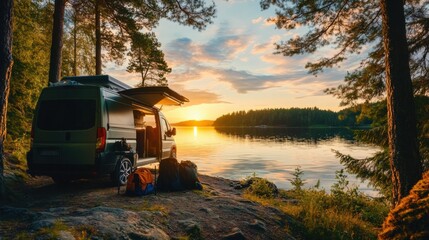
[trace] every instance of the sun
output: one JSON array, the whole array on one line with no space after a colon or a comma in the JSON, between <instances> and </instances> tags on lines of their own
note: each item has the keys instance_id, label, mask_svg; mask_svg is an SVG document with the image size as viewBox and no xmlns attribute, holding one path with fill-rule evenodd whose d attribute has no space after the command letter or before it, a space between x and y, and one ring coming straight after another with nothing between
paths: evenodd
<instances>
[{"instance_id":1,"label":"sun","mask_svg":"<svg viewBox=\"0 0 429 240\"><path fill-rule=\"evenodd\" d=\"M199 121L200 119L201 121L201 116L200 112L193 112L192 116L193 120Z\"/></svg>"}]
</instances>

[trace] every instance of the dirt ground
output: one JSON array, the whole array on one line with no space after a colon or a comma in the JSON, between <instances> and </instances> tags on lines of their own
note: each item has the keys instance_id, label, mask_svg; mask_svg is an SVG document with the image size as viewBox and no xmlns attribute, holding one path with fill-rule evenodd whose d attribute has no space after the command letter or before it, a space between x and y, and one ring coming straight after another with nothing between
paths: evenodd
<instances>
[{"instance_id":1,"label":"dirt ground","mask_svg":"<svg viewBox=\"0 0 429 240\"><path fill-rule=\"evenodd\" d=\"M290 218L277 209L260 205L242 197L242 190L233 187L236 182L225 179L201 175L200 180L205 188L201 191L191 190L175 192L163 192L141 197L132 197L125 195L125 187L121 187L118 195L118 188L112 186L108 178L88 180L79 180L63 186L55 184L50 178L44 177L34 178L25 185L17 201L8 203L0 207L0 239L14 239L24 232L35 232L35 225L41 225L41 220L45 222L49 219L66 219L66 225L73 225L73 221L83 210L94 209L98 210L86 214L101 214L100 211L115 212L120 209L129 214L134 213L139 219L131 231L119 224L127 224L130 220L120 223L118 219L109 215L101 220L94 220L90 223L93 229L90 235L91 239L112 239L119 236L123 239L162 239L166 236L171 239L295 239L287 233ZM128 233L144 225L152 225L163 234L145 237L149 230L138 236ZM118 233L107 235L102 232L102 227L122 229ZM74 239L70 234L59 237L61 239Z\"/></svg>"}]
</instances>

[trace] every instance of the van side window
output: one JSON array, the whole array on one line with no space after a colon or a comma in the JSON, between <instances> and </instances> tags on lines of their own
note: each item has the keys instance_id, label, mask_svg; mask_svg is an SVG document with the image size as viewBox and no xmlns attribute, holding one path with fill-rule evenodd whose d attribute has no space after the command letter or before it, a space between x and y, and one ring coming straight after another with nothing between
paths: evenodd
<instances>
[{"instance_id":1,"label":"van side window","mask_svg":"<svg viewBox=\"0 0 429 240\"><path fill-rule=\"evenodd\" d=\"M166 134L170 129L170 127L167 121L163 118L160 119L161 123L161 126L162 134Z\"/></svg>"},{"instance_id":2,"label":"van side window","mask_svg":"<svg viewBox=\"0 0 429 240\"><path fill-rule=\"evenodd\" d=\"M41 101L39 107L39 113L37 119L37 123L38 129L56 131L67 130L82 130L89 129L95 126L96 101L93 99L57 99L53 100L49 100Z\"/></svg>"},{"instance_id":3,"label":"van side window","mask_svg":"<svg viewBox=\"0 0 429 240\"><path fill-rule=\"evenodd\" d=\"M109 126L114 127L119 127L134 128L135 122L134 124L134 120L133 109L129 105L116 101L108 99L106 102L108 107L109 121Z\"/></svg>"},{"instance_id":4,"label":"van side window","mask_svg":"<svg viewBox=\"0 0 429 240\"><path fill-rule=\"evenodd\" d=\"M133 110L134 118L134 123L136 128L139 129L143 128L145 124L145 123L144 119L145 115L144 113L138 110Z\"/></svg>"}]
</instances>

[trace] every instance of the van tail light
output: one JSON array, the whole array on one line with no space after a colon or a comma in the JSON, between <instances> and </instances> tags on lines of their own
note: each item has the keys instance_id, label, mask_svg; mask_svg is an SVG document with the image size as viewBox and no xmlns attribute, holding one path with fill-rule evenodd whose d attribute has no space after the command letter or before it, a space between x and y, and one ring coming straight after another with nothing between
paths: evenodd
<instances>
[{"instance_id":1,"label":"van tail light","mask_svg":"<svg viewBox=\"0 0 429 240\"><path fill-rule=\"evenodd\" d=\"M96 146L96 150L97 152L101 152L104 151L106 144L106 129L103 127L99 127L101 128L97 128L97 135Z\"/></svg>"}]
</instances>

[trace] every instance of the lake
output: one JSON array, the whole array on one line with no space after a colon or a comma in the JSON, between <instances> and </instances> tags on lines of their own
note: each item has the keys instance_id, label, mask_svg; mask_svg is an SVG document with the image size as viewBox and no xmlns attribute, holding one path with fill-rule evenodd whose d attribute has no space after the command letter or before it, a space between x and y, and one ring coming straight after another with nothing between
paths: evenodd
<instances>
[{"instance_id":1,"label":"lake","mask_svg":"<svg viewBox=\"0 0 429 240\"><path fill-rule=\"evenodd\" d=\"M366 158L380 149L375 146L359 143L353 140L353 132L347 129L335 128L227 128L201 127L176 127L177 131L176 140L179 160L191 160L197 164L199 173L231 179L239 180L254 174L260 177L266 178L273 182L279 187L285 189L289 189L293 186L288 181L293 178L292 174L299 165L304 172L302 178L306 180L306 187L313 187L320 179L320 186L328 191L332 184L336 182L335 171L344 168L339 162L332 150L337 150L357 158ZM359 190L370 195L376 194L366 183L362 183L351 174L347 174L351 184L359 185Z\"/></svg>"}]
</instances>

